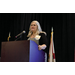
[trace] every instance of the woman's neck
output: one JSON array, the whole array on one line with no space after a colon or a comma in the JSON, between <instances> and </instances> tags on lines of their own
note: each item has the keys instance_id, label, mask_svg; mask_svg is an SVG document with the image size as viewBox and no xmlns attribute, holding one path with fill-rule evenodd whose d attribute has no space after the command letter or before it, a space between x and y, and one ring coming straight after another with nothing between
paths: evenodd
<instances>
[{"instance_id":1,"label":"woman's neck","mask_svg":"<svg viewBox=\"0 0 75 75\"><path fill-rule=\"evenodd\" d=\"M30 37L30 38L34 38L36 36L36 32L33 32L31 36Z\"/></svg>"},{"instance_id":2,"label":"woman's neck","mask_svg":"<svg viewBox=\"0 0 75 75\"><path fill-rule=\"evenodd\" d=\"M37 33L35 32L34 31L32 35L35 35Z\"/></svg>"}]
</instances>

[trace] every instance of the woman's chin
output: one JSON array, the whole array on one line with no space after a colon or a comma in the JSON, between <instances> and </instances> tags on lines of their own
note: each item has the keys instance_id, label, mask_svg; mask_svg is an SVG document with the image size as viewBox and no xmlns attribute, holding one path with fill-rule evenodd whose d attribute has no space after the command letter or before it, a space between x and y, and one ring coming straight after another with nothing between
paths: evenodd
<instances>
[{"instance_id":1,"label":"woman's chin","mask_svg":"<svg viewBox=\"0 0 75 75\"><path fill-rule=\"evenodd\" d=\"M35 30L30 30L33 32L35 32Z\"/></svg>"}]
</instances>

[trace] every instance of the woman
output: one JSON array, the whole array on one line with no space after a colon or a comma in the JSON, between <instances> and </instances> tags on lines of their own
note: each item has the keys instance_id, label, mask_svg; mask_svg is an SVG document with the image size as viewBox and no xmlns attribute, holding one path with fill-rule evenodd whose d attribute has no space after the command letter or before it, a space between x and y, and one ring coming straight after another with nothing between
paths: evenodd
<instances>
[{"instance_id":1,"label":"woman","mask_svg":"<svg viewBox=\"0 0 75 75\"><path fill-rule=\"evenodd\" d=\"M27 36L28 38L29 36L28 40L31 40L37 43L38 45L38 49L40 50L44 50L42 51L48 52L46 51L47 43L46 32L43 32L40 25L38 21L32 21L30 25L29 32ZM45 52L45 58L46 60L44 61L47 61L47 54Z\"/></svg>"}]
</instances>

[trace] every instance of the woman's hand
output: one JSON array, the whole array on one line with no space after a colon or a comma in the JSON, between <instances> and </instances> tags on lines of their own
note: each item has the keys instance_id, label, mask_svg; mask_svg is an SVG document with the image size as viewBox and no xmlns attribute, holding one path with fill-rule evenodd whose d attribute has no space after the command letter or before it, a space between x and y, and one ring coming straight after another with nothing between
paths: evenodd
<instances>
[{"instance_id":1,"label":"woman's hand","mask_svg":"<svg viewBox=\"0 0 75 75\"><path fill-rule=\"evenodd\" d=\"M38 48L40 50L47 48L46 47L46 45L44 43L43 45L39 45Z\"/></svg>"},{"instance_id":2,"label":"woman's hand","mask_svg":"<svg viewBox=\"0 0 75 75\"><path fill-rule=\"evenodd\" d=\"M42 48L41 44L40 46L39 44L38 49L41 50Z\"/></svg>"}]
</instances>

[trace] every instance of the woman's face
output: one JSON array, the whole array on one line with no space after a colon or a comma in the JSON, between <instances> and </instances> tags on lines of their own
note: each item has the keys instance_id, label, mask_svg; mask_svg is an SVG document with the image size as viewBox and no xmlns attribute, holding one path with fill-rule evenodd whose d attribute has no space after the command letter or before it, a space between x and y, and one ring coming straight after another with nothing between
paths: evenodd
<instances>
[{"instance_id":1,"label":"woman's face","mask_svg":"<svg viewBox=\"0 0 75 75\"><path fill-rule=\"evenodd\" d=\"M33 32L36 32L38 27L35 22L32 22L30 26L30 30Z\"/></svg>"}]
</instances>

